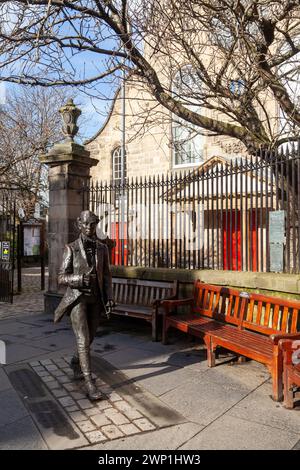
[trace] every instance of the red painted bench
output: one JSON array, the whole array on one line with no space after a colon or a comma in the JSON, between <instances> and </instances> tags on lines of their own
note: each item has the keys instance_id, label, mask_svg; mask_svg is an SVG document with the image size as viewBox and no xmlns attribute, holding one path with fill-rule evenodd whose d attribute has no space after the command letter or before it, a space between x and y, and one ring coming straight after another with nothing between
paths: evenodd
<instances>
[{"instance_id":1,"label":"red painted bench","mask_svg":"<svg viewBox=\"0 0 300 470\"><path fill-rule=\"evenodd\" d=\"M239 355L244 356L262 363L268 367L272 377L273 385L273 398L277 401L282 399L283 388L282 383L283 358L278 343L280 339L291 337L300 340L300 301L289 300L258 294L252 294L242 293L235 289L206 284L195 281L193 297L188 299L168 301L161 302L165 312L163 323L163 343L167 343L168 328L172 327L194 336L203 338L207 349L208 367L215 367L215 351L219 345ZM189 306L189 312L177 313L178 307Z\"/></svg>"},{"instance_id":2,"label":"red painted bench","mask_svg":"<svg viewBox=\"0 0 300 470\"><path fill-rule=\"evenodd\" d=\"M294 406L294 391L295 387L300 387L300 341L284 340L280 340L279 345L284 354L283 367L284 401L285 408L292 409Z\"/></svg>"}]
</instances>

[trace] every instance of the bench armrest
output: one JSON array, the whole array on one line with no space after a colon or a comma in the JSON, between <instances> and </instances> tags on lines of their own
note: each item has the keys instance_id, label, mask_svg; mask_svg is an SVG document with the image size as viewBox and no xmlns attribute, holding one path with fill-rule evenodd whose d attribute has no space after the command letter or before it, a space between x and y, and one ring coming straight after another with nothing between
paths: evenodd
<instances>
[{"instance_id":1,"label":"bench armrest","mask_svg":"<svg viewBox=\"0 0 300 470\"><path fill-rule=\"evenodd\" d=\"M295 341L294 341L290 339L281 339L279 342L279 348L283 351L284 357L284 362L285 366L292 366L300 363L300 341L297 341L297 346L295 346Z\"/></svg>"},{"instance_id":2,"label":"bench armrest","mask_svg":"<svg viewBox=\"0 0 300 470\"><path fill-rule=\"evenodd\" d=\"M187 299L167 300L163 300L160 305L161 306L165 309L165 313L168 314L175 308L181 306L189 305L192 306L194 302L194 298L185 298Z\"/></svg>"},{"instance_id":3,"label":"bench armrest","mask_svg":"<svg viewBox=\"0 0 300 470\"><path fill-rule=\"evenodd\" d=\"M279 341L282 340L288 339L293 340L300 340L300 332L296 333L289 333L283 334L285 333L274 334L270 335L270 337L275 345L278 345Z\"/></svg>"},{"instance_id":4,"label":"bench armrest","mask_svg":"<svg viewBox=\"0 0 300 470\"><path fill-rule=\"evenodd\" d=\"M291 351L293 352L299 349L300 352L300 340L297 341L298 344L297 347L293 347L294 343L293 339L281 339L279 342L279 347L284 351Z\"/></svg>"},{"instance_id":5,"label":"bench armrest","mask_svg":"<svg viewBox=\"0 0 300 470\"><path fill-rule=\"evenodd\" d=\"M161 306L162 302L171 300L175 300L177 296L176 294L171 296L170 296L163 299L158 299L154 300L152 305L154 306L152 307L156 307Z\"/></svg>"}]
</instances>

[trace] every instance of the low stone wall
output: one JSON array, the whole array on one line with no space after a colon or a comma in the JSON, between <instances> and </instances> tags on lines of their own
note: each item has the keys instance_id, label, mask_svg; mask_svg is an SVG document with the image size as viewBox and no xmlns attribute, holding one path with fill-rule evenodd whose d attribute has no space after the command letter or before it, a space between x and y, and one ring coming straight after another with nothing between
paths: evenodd
<instances>
[{"instance_id":1,"label":"low stone wall","mask_svg":"<svg viewBox=\"0 0 300 470\"><path fill-rule=\"evenodd\" d=\"M254 292L300 300L300 275L276 273L261 273L213 270L197 270L156 268L112 266L112 272L115 277L139 278L144 279L171 281L176 280L180 281L180 295L189 295L194 281L198 279L206 283L233 287L251 292Z\"/></svg>"}]
</instances>

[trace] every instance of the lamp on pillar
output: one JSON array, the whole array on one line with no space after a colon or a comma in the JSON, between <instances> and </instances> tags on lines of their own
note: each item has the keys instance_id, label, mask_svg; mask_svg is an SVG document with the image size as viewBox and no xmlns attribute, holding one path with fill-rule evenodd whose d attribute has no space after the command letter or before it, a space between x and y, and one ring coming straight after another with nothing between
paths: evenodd
<instances>
[{"instance_id":1,"label":"lamp on pillar","mask_svg":"<svg viewBox=\"0 0 300 470\"><path fill-rule=\"evenodd\" d=\"M77 120L81 114L81 110L74 104L73 99L69 99L66 104L59 109L59 111L62 116L63 121L63 125L62 129L63 133L66 137L65 141L74 141L74 138L77 133L79 129L77 125Z\"/></svg>"},{"instance_id":2,"label":"lamp on pillar","mask_svg":"<svg viewBox=\"0 0 300 470\"><path fill-rule=\"evenodd\" d=\"M83 196L82 188L87 186L90 178L90 168L98 163L98 159L91 158L90 153L84 146L75 142L74 138L78 131L77 120L81 113L72 100L70 100L58 110L63 118L63 133L66 139L61 143L55 144L46 155L40 156L40 161L49 167L49 211L48 236L49 258L49 283L48 290L45 295L45 313L53 313L60 300L63 293L57 284L57 277L63 252L64 246L77 238L76 220L81 211L87 209L87 202Z\"/></svg>"}]
</instances>

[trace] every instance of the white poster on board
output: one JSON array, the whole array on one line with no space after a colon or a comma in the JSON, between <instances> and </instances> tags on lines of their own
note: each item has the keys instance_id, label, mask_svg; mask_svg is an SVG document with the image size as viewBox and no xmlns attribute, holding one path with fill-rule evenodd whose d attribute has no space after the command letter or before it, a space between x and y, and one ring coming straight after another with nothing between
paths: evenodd
<instances>
[{"instance_id":1,"label":"white poster on board","mask_svg":"<svg viewBox=\"0 0 300 470\"><path fill-rule=\"evenodd\" d=\"M24 236L23 234L24 240L24 256L27 256L40 255L40 226L24 226Z\"/></svg>"}]
</instances>

